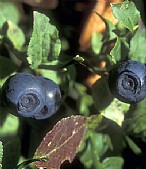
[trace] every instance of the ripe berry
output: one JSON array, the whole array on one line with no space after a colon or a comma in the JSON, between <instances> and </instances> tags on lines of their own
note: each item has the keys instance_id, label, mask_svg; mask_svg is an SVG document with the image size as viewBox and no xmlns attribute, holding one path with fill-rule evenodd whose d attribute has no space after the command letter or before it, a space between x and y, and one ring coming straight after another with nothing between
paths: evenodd
<instances>
[{"instance_id":1,"label":"ripe berry","mask_svg":"<svg viewBox=\"0 0 146 169\"><path fill-rule=\"evenodd\" d=\"M59 108L60 104L61 94L60 90L57 84L51 80L43 77L42 76L38 78L41 80L45 87L46 91L45 96L46 100L45 101L45 105L43 111L42 111L38 113L34 116L37 119L45 119L49 117L55 113Z\"/></svg>"},{"instance_id":2,"label":"ripe berry","mask_svg":"<svg viewBox=\"0 0 146 169\"><path fill-rule=\"evenodd\" d=\"M49 90L50 93L53 92L55 87L53 89L52 84L53 82L57 87L55 83L50 80L46 79L47 80L41 80L44 78L37 77L31 74L25 73L19 73L13 76L12 76L7 80L2 89L2 102L3 106L5 106L9 107L12 113L13 114L17 116L28 117L32 117L38 119L43 119L47 118L53 114L57 111L58 107L55 107L55 98L52 102L52 99L48 100L47 91ZM46 83L43 81L51 81L52 83ZM60 94L59 101L56 102L58 103L60 100L61 96ZM59 86L58 88L59 92L60 92ZM55 92L51 95L56 94Z\"/></svg>"},{"instance_id":3,"label":"ripe berry","mask_svg":"<svg viewBox=\"0 0 146 169\"><path fill-rule=\"evenodd\" d=\"M109 78L109 86L113 95L121 101L123 102L130 103L135 103L139 102L145 98L146 96L146 69L145 65L136 61L132 60L128 60L119 64L113 69L111 70Z\"/></svg>"}]
</instances>

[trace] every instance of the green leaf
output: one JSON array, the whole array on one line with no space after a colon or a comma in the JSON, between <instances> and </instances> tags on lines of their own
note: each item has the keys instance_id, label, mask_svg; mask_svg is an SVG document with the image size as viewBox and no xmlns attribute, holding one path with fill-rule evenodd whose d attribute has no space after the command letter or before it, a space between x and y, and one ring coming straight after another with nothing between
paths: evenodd
<instances>
[{"instance_id":1,"label":"green leaf","mask_svg":"<svg viewBox=\"0 0 146 169\"><path fill-rule=\"evenodd\" d=\"M3 160L2 165L3 163L3 168L7 169L11 169L9 168L13 169L15 168L19 160L19 159L21 148L20 137L19 139L16 135L16 137L7 142L4 146L4 151Z\"/></svg>"},{"instance_id":2,"label":"green leaf","mask_svg":"<svg viewBox=\"0 0 146 169\"><path fill-rule=\"evenodd\" d=\"M25 43L25 36L21 29L14 23L10 21L7 22L8 27L6 35L9 40L10 40L16 50L17 49L19 51L20 51Z\"/></svg>"},{"instance_id":3,"label":"green leaf","mask_svg":"<svg viewBox=\"0 0 146 169\"><path fill-rule=\"evenodd\" d=\"M93 32L92 35L91 40L91 44L92 50L97 56L100 52L102 47L102 39L103 37L101 33Z\"/></svg>"},{"instance_id":4,"label":"green leaf","mask_svg":"<svg viewBox=\"0 0 146 169\"><path fill-rule=\"evenodd\" d=\"M3 152L3 146L1 140L0 143L0 169L2 169L2 164Z\"/></svg>"},{"instance_id":5,"label":"green leaf","mask_svg":"<svg viewBox=\"0 0 146 169\"><path fill-rule=\"evenodd\" d=\"M112 60L110 61L114 63L112 64L116 64L123 60L127 59L127 58L129 51L129 46L127 42L123 39L121 40L117 35L117 39L115 44L113 48L110 53L111 57L110 59Z\"/></svg>"},{"instance_id":6,"label":"green leaf","mask_svg":"<svg viewBox=\"0 0 146 169\"><path fill-rule=\"evenodd\" d=\"M116 34L112 31L116 29L115 25L111 22L108 20L106 20L107 24L107 30L109 35L107 36L109 36L109 40L111 40L115 38L116 38Z\"/></svg>"},{"instance_id":7,"label":"green leaf","mask_svg":"<svg viewBox=\"0 0 146 169\"><path fill-rule=\"evenodd\" d=\"M0 56L0 80L1 78L0 82L0 86L1 88L3 84L9 76L15 73L16 70L17 72L18 67L9 59L5 57Z\"/></svg>"},{"instance_id":8,"label":"green leaf","mask_svg":"<svg viewBox=\"0 0 146 169\"><path fill-rule=\"evenodd\" d=\"M119 37L117 37L117 40L113 48L110 53L111 57L112 60L114 64L115 64L121 60L121 41Z\"/></svg>"},{"instance_id":9,"label":"green leaf","mask_svg":"<svg viewBox=\"0 0 146 169\"><path fill-rule=\"evenodd\" d=\"M90 169L94 167L93 166L98 169L102 169L101 166L101 157L106 153L109 148L110 150L111 144L111 143L109 135L100 133L90 132L88 133L89 137L89 140L87 141L86 139L86 145L87 143L86 149L82 152L81 153L80 160L84 165L85 167Z\"/></svg>"},{"instance_id":10,"label":"green leaf","mask_svg":"<svg viewBox=\"0 0 146 169\"><path fill-rule=\"evenodd\" d=\"M107 158L103 160L102 165L103 169L122 169L123 167L124 162L123 158L119 157L107 157Z\"/></svg>"},{"instance_id":11,"label":"green leaf","mask_svg":"<svg viewBox=\"0 0 146 169\"><path fill-rule=\"evenodd\" d=\"M139 28L135 34L132 38L130 42L130 48L129 57L130 59L138 61L145 64L146 62L146 46L145 48L146 40L146 32L145 28L141 27L141 29L139 26Z\"/></svg>"},{"instance_id":12,"label":"green leaf","mask_svg":"<svg viewBox=\"0 0 146 169\"><path fill-rule=\"evenodd\" d=\"M84 165L87 169L91 169L93 164L93 162L91 150L91 144L89 141L86 147L86 151L85 149L84 153L82 153L81 157L80 155L80 160Z\"/></svg>"},{"instance_id":13,"label":"green leaf","mask_svg":"<svg viewBox=\"0 0 146 169\"><path fill-rule=\"evenodd\" d=\"M0 2L0 16L3 16L1 17L0 18L3 20L4 17L6 19L4 20L11 21L16 24L19 22L20 16L19 12L15 4L10 2ZM0 19L0 30L2 25L2 23L1 25L2 21Z\"/></svg>"},{"instance_id":14,"label":"green leaf","mask_svg":"<svg viewBox=\"0 0 146 169\"><path fill-rule=\"evenodd\" d=\"M28 56L27 58L29 63L33 69L36 69L42 63L46 63L49 61L56 60L60 53L61 47L61 43L58 34L57 28L51 24L49 18L43 14L39 13L35 11L34 14L34 20L32 37L31 37L27 52Z\"/></svg>"},{"instance_id":15,"label":"green leaf","mask_svg":"<svg viewBox=\"0 0 146 169\"><path fill-rule=\"evenodd\" d=\"M114 4L110 5L112 6L113 13L114 15L118 20L120 22L127 28L132 32L134 31L137 25L139 20L140 20L140 13L137 9L134 3L129 1L124 1L124 2L116 4Z\"/></svg>"},{"instance_id":16,"label":"green leaf","mask_svg":"<svg viewBox=\"0 0 146 169\"><path fill-rule=\"evenodd\" d=\"M80 98L79 105L79 110L80 114L84 115L85 116L89 116L90 115L90 111L89 108L93 103L93 101L92 96L91 96L87 94L86 94Z\"/></svg>"},{"instance_id":17,"label":"green leaf","mask_svg":"<svg viewBox=\"0 0 146 169\"><path fill-rule=\"evenodd\" d=\"M142 152L142 151L135 142L131 139L129 138L131 137L126 136L125 138L128 144L131 149L136 155L140 155Z\"/></svg>"},{"instance_id":18,"label":"green leaf","mask_svg":"<svg viewBox=\"0 0 146 169\"><path fill-rule=\"evenodd\" d=\"M130 105L119 101L119 100L115 98L112 102L105 110L101 111L101 114L107 118L115 122L120 126L122 126L123 120L124 122L124 117L125 113L129 110Z\"/></svg>"},{"instance_id":19,"label":"green leaf","mask_svg":"<svg viewBox=\"0 0 146 169\"><path fill-rule=\"evenodd\" d=\"M90 137L92 141L92 143L94 146L94 151L95 149L101 158L102 154L103 156L105 152L109 149L110 149L111 145L111 141L109 135L105 134L92 132L91 134L90 132Z\"/></svg>"},{"instance_id":20,"label":"green leaf","mask_svg":"<svg viewBox=\"0 0 146 169\"><path fill-rule=\"evenodd\" d=\"M146 128L146 110L145 112L146 108L146 99L144 99L144 100L139 103L138 103L136 107L134 105L130 108L133 110L132 115L131 117L125 120L125 127L127 132L131 134L137 135L141 135L139 136L144 137L145 140L146 138L146 132L145 134Z\"/></svg>"}]
</instances>

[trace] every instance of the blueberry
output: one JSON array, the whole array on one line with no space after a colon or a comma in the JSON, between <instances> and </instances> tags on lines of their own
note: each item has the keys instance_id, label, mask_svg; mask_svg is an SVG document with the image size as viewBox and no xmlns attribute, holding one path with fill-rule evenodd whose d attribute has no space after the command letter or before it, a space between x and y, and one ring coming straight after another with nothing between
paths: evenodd
<instances>
[{"instance_id":1,"label":"blueberry","mask_svg":"<svg viewBox=\"0 0 146 169\"><path fill-rule=\"evenodd\" d=\"M113 69L110 71L109 80L109 86L113 95L121 101L127 103L136 103L142 101L146 96L146 69L145 65L136 61L132 60L128 60L119 64Z\"/></svg>"},{"instance_id":2,"label":"blueberry","mask_svg":"<svg viewBox=\"0 0 146 169\"><path fill-rule=\"evenodd\" d=\"M3 105L11 108L12 114L17 115L15 116L32 117L35 116L33 115L43 110L45 103L45 87L43 83L35 76L30 74L24 73L18 73L18 74L11 76L5 83L2 89L2 103Z\"/></svg>"},{"instance_id":3,"label":"blueberry","mask_svg":"<svg viewBox=\"0 0 146 169\"><path fill-rule=\"evenodd\" d=\"M60 104L61 94L60 90L57 84L51 80L49 79L43 78L45 77L40 76L39 79L41 80L45 87L46 90L45 99L46 97L44 109L40 112L35 115L34 117L37 119L45 119L49 117L55 113L59 108Z\"/></svg>"},{"instance_id":4,"label":"blueberry","mask_svg":"<svg viewBox=\"0 0 146 169\"><path fill-rule=\"evenodd\" d=\"M18 73L18 74L11 76L5 83L2 89L2 102L3 106L5 106L9 107L14 115L18 116L27 117L31 117L37 119L45 119L49 117L55 113L58 109L60 104L61 94L60 90L57 84L52 81L52 80L39 76L38 77L31 74L25 73Z\"/></svg>"}]
</instances>

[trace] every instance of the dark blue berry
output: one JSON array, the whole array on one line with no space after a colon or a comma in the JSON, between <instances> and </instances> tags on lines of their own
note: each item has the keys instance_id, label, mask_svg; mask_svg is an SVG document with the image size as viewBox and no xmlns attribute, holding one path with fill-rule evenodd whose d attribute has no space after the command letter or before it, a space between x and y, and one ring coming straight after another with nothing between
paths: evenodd
<instances>
[{"instance_id":1,"label":"dark blue berry","mask_svg":"<svg viewBox=\"0 0 146 169\"><path fill-rule=\"evenodd\" d=\"M43 78L45 77L40 76L39 79L41 80L45 87L46 91L45 99L46 97L44 109L40 112L34 116L37 119L45 119L49 117L55 113L59 108L60 104L61 94L60 90L57 84L51 80L49 79Z\"/></svg>"},{"instance_id":2,"label":"dark blue berry","mask_svg":"<svg viewBox=\"0 0 146 169\"><path fill-rule=\"evenodd\" d=\"M132 60L128 60L116 65L116 67L115 68L111 70L109 78L109 86L113 95L121 101L123 102L130 103L136 103L142 101L146 96L146 69L145 65L136 61Z\"/></svg>"},{"instance_id":3,"label":"dark blue berry","mask_svg":"<svg viewBox=\"0 0 146 169\"><path fill-rule=\"evenodd\" d=\"M61 97L60 90L57 84L55 84L52 80L43 78L44 77L38 76L38 77L31 74L25 73L19 73L15 75L10 77L5 83L2 89L2 102L3 106L9 107L11 111L11 113L17 116L28 117L30 117L38 119L45 119L49 117L53 114L58 110Z\"/></svg>"},{"instance_id":4,"label":"dark blue berry","mask_svg":"<svg viewBox=\"0 0 146 169\"><path fill-rule=\"evenodd\" d=\"M31 117L38 112L40 112L43 108L45 104L45 96L44 98L45 93L45 89L44 85L38 78L31 74L23 73L18 73L18 74L11 76L6 82L3 87L2 94L2 101L3 105L7 106L11 108L11 111L14 115L19 116L27 117Z\"/></svg>"}]
</instances>

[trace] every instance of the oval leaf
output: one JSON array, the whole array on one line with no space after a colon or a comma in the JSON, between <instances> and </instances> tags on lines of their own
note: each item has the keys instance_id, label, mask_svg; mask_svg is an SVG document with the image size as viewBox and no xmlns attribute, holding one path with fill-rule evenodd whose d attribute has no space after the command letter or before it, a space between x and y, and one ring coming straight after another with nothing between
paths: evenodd
<instances>
[{"instance_id":1,"label":"oval leaf","mask_svg":"<svg viewBox=\"0 0 146 169\"><path fill-rule=\"evenodd\" d=\"M58 32L56 28L56 27L51 24L50 25L49 19L46 15L39 13L35 11L34 14L34 20L32 37L31 37L27 52L28 56L28 61L32 68L36 69L41 63L45 63L48 62L48 58L50 60L54 60L59 56L61 48L61 42L58 36Z\"/></svg>"},{"instance_id":2,"label":"oval leaf","mask_svg":"<svg viewBox=\"0 0 146 169\"><path fill-rule=\"evenodd\" d=\"M105 169L122 169L123 168L124 160L122 157L108 157L105 159L104 160L102 163L102 168Z\"/></svg>"},{"instance_id":3,"label":"oval leaf","mask_svg":"<svg viewBox=\"0 0 146 169\"><path fill-rule=\"evenodd\" d=\"M34 158L47 159L45 162L35 162L35 163L38 168L43 167L41 168L53 169L51 168L59 169L61 164L66 160L69 160L69 162L72 162L76 154L77 149L79 146L83 138L86 127L85 122L86 124L85 118L81 116L71 116L73 117L65 118L64 118L55 125L52 130L48 133L47 134L39 146L35 153Z\"/></svg>"},{"instance_id":4,"label":"oval leaf","mask_svg":"<svg viewBox=\"0 0 146 169\"><path fill-rule=\"evenodd\" d=\"M19 51L21 51L23 46L25 43L25 36L23 32L19 27L20 26L18 26L14 23L10 21L8 21L7 24L8 27L7 32L7 38L10 40L16 50L17 49Z\"/></svg>"},{"instance_id":5,"label":"oval leaf","mask_svg":"<svg viewBox=\"0 0 146 169\"><path fill-rule=\"evenodd\" d=\"M125 1L124 2L116 4L112 4L111 6L112 6L113 13L114 15L118 20L120 22L127 28L132 32L134 31L136 26L137 26L137 24L140 19L140 13L136 8L136 7L133 2Z\"/></svg>"}]
</instances>

